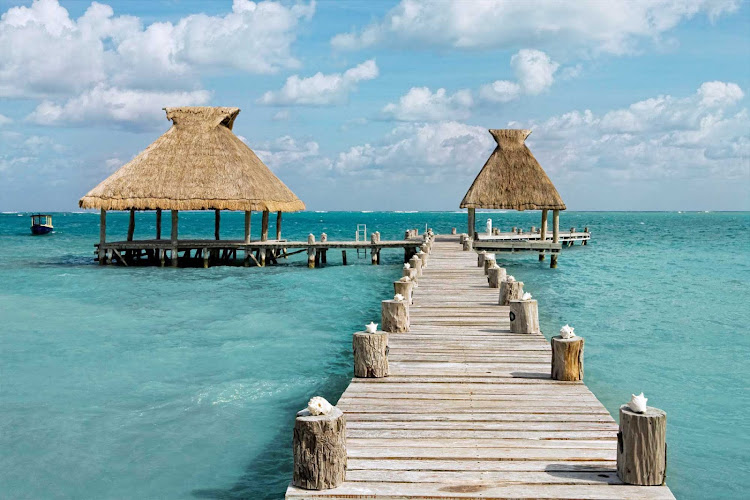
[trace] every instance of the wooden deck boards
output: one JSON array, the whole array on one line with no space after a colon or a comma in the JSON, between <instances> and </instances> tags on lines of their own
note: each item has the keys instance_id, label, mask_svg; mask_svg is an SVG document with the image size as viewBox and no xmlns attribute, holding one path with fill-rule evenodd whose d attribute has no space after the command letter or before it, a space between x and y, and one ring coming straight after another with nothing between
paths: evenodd
<instances>
[{"instance_id":1,"label":"wooden deck boards","mask_svg":"<svg viewBox=\"0 0 750 500\"><path fill-rule=\"evenodd\" d=\"M438 237L411 306L411 332L389 335L391 377L380 379L353 379L337 404L346 413L348 466L346 483L329 491L309 491L289 486L287 499L438 499L481 498L674 499L668 487L636 487L621 484L616 473L617 423L584 384L550 380L550 347L543 335L510 334L507 307L497 306L498 290L489 288L473 252L463 252L455 237Z\"/></svg>"}]
</instances>

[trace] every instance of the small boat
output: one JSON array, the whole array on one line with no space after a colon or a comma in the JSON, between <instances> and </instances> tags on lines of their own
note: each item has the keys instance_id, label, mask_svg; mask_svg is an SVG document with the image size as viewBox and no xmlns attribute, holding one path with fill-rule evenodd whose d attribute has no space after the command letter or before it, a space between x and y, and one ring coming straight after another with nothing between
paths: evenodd
<instances>
[{"instance_id":1,"label":"small boat","mask_svg":"<svg viewBox=\"0 0 750 500\"><path fill-rule=\"evenodd\" d=\"M54 230L52 223L52 216L47 214L35 214L31 216L31 230L32 234L37 235L41 235L50 233Z\"/></svg>"}]
</instances>

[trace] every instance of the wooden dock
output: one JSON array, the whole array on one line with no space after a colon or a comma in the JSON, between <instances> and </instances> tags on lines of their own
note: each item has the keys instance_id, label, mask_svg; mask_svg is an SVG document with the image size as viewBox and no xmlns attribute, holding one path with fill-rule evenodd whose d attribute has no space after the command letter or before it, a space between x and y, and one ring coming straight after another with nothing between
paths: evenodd
<instances>
[{"instance_id":1,"label":"wooden dock","mask_svg":"<svg viewBox=\"0 0 750 500\"><path fill-rule=\"evenodd\" d=\"M616 472L617 425L604 407L582 382L558 382L550 379L550 346L541 334L510 334L507 307L497 305L498 290L489 288L482 270L477 267L476 252L463 252L456 236L438 236L411 305L411 332L389 334L390 377L384 378L353 379L337 405L346 415L348 465L345 482L334 490L310 491L289 486L285 497L289 499L457 499L462 498L507 499L555 498L576 499L674 499L667 486L638 487L621 484Z\"/></svg>"}]
</instances>

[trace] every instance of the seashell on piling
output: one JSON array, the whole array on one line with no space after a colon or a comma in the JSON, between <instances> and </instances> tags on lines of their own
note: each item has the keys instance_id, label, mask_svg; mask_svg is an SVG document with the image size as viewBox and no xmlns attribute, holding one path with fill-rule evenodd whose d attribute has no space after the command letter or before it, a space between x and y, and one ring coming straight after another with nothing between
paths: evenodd
<instances>
[{"instance_id":1,"label":"seashell on piling","mask_svg":"<svg viewBox=\"0 0 750 500\"><path fill-rule=\"evenodd\" d=\"M528 301L532 299L532 294L528 292L525 292L521 298L522 301Z\"/></svg>"},{"instance_id":2,"label":"seashell on piling","mask_svg":"<svg viewBox=\"0 0 750 500\"><path fill-rule=\"evenodd\" d=\"M395 294L394 296L394 300L398 301L402 301L404 300L404 296L401 294Z\"/></svg>"},{"instance_id":3,"label":"seashell on piling","mask_svg":"<svg viewBox=\"0 0 750 500\"><path fill-rule=\"evenodd\" d=\"M637 396L631 393L631 399L629 403L628 402L628 407L633 411L637 413L645 413L647 410L647 398L645 398L643 392Z\"/></svg>"},{"instance_id":4,"label":"seashell on piling","mask_svg":"<svg viewBox=\"0 0 750 500\"><path fill-rule=\"evenodd\" d=\"M369 333L376 333L378 325L379 324L373 323L375 322L370 322L370 323L366 325L366 332Z\"/></svg>"},{"instance_id":5,"label":"seashell on piling","mask_svg":"<svg viewBox=\"0 0 750 500\"><path fill-rule=\"evenodd\" d=\"M327 415L332 411L333 407L327 400L322 397L317 396L310 399L307 408L311 415L315 416L320 415Z\"/></svg>"},{"instance_id":6,"label":"seashell on piling","mask_svg":"<svg viewBox=\"0 0 750 500\"><path fill-rule=\"evenodd\" d=\"M566 324L561 328L559 333L560 335L563 339L569 339L575 337L574 328Z\"/></svg>"}]
</instances>

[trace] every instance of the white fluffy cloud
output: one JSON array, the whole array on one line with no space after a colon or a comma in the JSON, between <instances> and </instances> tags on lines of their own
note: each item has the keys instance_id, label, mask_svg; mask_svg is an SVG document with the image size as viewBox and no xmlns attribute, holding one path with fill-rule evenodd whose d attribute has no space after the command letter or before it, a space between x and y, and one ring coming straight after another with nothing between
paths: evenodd
<instances>
[{"instance_id":1,"label":"white fluffy cloud","mask_svg":"<svg viewBox=\"0 0 750 500\"><path fill-rule=\"evenodd\" d=\"M122 89L106 86L101 84L60 104L43 100L27 118L28 121L41 125L61 125L65 124L80 125L102 124L127 127L134 123L140 128L151 126L164 122L165 116L162 107L200 105L207 104L211 94L206 90L190 91L175 91L171 92Z\"/></svg>"},{"instance_id":2,"label":"white fluffy cloud","mask_svg":"<svg viewBox=\"0 0 750 500\"><path fill-rule=\"evenodd\" d=\"M593 172L617 180L676 178L750 179L750 140L747 136L750 120L747 108L738 109L738 105L745 95L737 84L722 82L706 82L691 96L678 98L667 95L636 102L626 108L614 110L598 115L588 111L574 111L550 118L540 123L512 124L510 126L531 126L535 132L528 141L533 143L535 154L546 168L565 176L573 176L581 172Z\"/></svg>"},{"instance_id":3,"label":"white fluffy cloud","mask_svg":"<svg viewBox=\"0 0 750 500\"><path fill-rule=\"evenodd\" d=\"M292 105L315 106L327 106L345 102L349 94L356 89L359 82L377 78L379 71L375 60L370 59L342 73L324 74L319 72L309 78L301 78L297 75L290 76L280 90L266 92L257 102L267 105Z\"/></svg>"},{"instance_id":4,"label":"white fluffy cloud","mask_svg":"<svg viewBox=\"0 0 750 500\"><path fill-rule=\"evenodd\" d=\"M544 52L532 49L522 49L511 57L511 66L516 76L518 81L499 80L482 86L479 91L479 97L486 101L503 103L515 100L523 94L536 95L548 90L554 82L554 76L560 65L555 62Z\"/></svg>"},{"instance_id":5,"label":"white fluffy cloud","mask_svg":"<svg viewBox=\"0 0 750 500\"><path fill-rule=\"evenodd\" d=\"M443 87L433 93L428 87L412 87L407 94L401 96L398 103L389 103L382 109L385 115L401 121L426 121L466 119L470 114L470 109L474 103L471 91L464 89L449 95Z\"/></svg>"},{"instance_id":6,"label":"white fluffy cloud","mask_svg":"<svg viewBox=\"0 0 750 500\"><path fill-rule=\"evenodd\" d=\"M10 8L0 18L0 97L47 99L31 116L39 123L76 122L80 117L65 117L65 113L77 111L71 104L85 104L96 99L101 107L101 119L139 119L138 103L134 102L139 94L146 101L157 96L189 98L181 104L205 102L206 93L200 90L200 74L228 69L259 74L273 73L281 69L299 67L299 62L291 55L291 46L296 38L296 29L300 21L312 17L315 3L288 6L275 2L253 2L246 0L234 0L231 12L224 15L210 16L203 14L190 15L175 22L155 22L146 26L140 18L124 15L116 16L111 6L93 2L79 19L73 19L57 0L36 0L30 5ZM157 111L167 103L163 101L156 106ZM95 111L91 109L78 113L86 115Z\"/></svg>"},{"instance_id":7,"label":"white fluffy cloud","mask_svg":"<svg viewBox=\"0 0 750 500\"><path fill-rule=\"evenodd\" d=\"M593 53L603 52L617 54L632 52L643 39L658 39L681 22L703 13L713 20L724 13L737 11L739 0L633 0L626 2L607 2L599 0L581 0L574 2L549 2L545 0L487 0L480 2L468 2L461 0L403 0L381 20L358 31L336 35L330 42L337 49L351 50L378 44L394 44L411 47L446 47L464 49L512 48L519 45L549 46L580 49Z\"/></svg>"}]
</instances>

